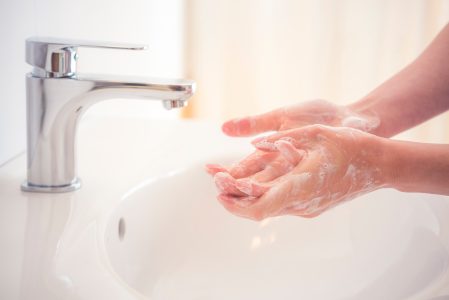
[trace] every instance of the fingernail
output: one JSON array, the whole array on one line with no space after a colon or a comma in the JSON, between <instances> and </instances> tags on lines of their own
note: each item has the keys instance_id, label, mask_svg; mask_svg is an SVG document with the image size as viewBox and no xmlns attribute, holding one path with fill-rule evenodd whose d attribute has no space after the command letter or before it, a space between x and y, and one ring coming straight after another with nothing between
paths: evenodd
<instances>
[{"instance_id":1,"label":"fingernail","mask_svg":"<svg viewBox=\"0 0 449 300\"><path fill-rule=\"evenodd\" d=\"M254 144L258 143L267 139L264 137L259 137L257 138L251 141L253 142L250 143Z\"/></svg>"},{"instance_id":2,"label":"fingernail","mask_svg":"<svg viewBox=\"0 0 449 300\"><path fill-rule=\"evenodd\" d=\"M214 175L219 172L228 172L228 170L224 167L220 165L216 164L206 164L205 166L206 172L210 174L210 175Z\"/></svg>"},{"instance_id":3,"label":"fingernail","mask_svg":"<svg viewBox=\"0 0 449 300\"><path fill-rule=\"evenodd\" d=\"M262 195L269 189L268 187L260 185L249 180L244 179L242 180L237 180L236 184L235 185L237 189L238 189L242 192L250 196L260 197Z\"/></svg>"},{"instance_id":4,"label":"fingernail","mask_svg":"<svg viewBox=\"0 0 449 300\"><path fill-rule=\"evenodd\" d=\"M269 142L266 140L262 140L258 142L252 142L253 146L255 146L257 149L267 151L275 151L277 150L274 144L274 143Z\"/></svg>"}]
</instances>

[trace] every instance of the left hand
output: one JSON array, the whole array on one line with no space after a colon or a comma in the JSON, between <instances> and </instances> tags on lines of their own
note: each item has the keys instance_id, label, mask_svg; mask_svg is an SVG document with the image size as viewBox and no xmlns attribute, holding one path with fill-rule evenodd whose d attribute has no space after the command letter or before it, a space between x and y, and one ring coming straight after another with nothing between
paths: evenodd
<instances>
[{"instance_id":1,"label":"left hand","mask_svg":"<svg viewBox=\"0 0 449 300\"><path fill-rule=\"evenodd\" d=\"M382 156L383 146L388 140L354 129L339 127L331 127L320 125L312 125L275 134L266 138L256 139L253 143L258 150L236 165L229 170L223 167L209 166L208 171L213 175L220 193L218 198L224 207L236 215L256 220L279 215L296 215L306 217L313 217L342 202L384 186L388 175L382 166ZM240 170L240 175L235 171Z\"/></svg>"},{"instance_id":2,"label":"left hand","mask_svg":"<svg viewBox=\"0 0 449 300\"><path fill-rule=\"evenodd\" d=\"M282 131L318 124L337 127L349 127L368 132L375 130L379 125L380 120L374 113L370 112L361 113L349 106L345 106L337 105L325 100L319 99L315 99L284 107L270 111L266 113L230 120L224 123L222 127L223 132L230 136L251 136L270 131Z\"/></svg>"}]
</instances>

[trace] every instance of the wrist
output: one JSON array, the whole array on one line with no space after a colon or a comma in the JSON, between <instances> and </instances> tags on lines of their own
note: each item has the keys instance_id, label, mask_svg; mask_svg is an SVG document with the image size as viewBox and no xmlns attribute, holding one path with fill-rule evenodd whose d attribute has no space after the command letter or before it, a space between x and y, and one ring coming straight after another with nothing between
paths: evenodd
<instances>
[{"instance_id":1,"label":"wrist","mask_svg":"<svg viewBox=\"0 0 449 300\"><path fill-rule=\"evenodd\" d=\"M449 195L449 187L447 183L449 179L449 145L428 144L384 139L387 140L384 152L385 153L382 164L385 175L386 186L396 189L403 192L412 192L431 193Z\"/></svg>"},{"instance_id":2,"label":"wrist","mask_svg":"<svg viewBox=\"0 0 449 300\"><path fill-rule=\"evenodd\" d=\"M398 160L397 152L394 146L394 141L388 138L378 137L379 156L378 160L380 172L382 173L382 183L383 187L390 188L397 188L397 184L400 167L400 160Z\"/></svg>"},{"instance_id":3,"label":"wrist","mask_svg":"<svg viewBox=\"0 0 449 300\"><path fill-rule=\"evenodd\" d=\"M342 119L341 125L344 127L349 127L358 129L362 131L379 135L378 133L381 121L378 115L372 107L372 100L368 99L363 99L351 104L345 106L347 116Z\"/></svg>"},{"instance_id":4,"label":"wrist","mask_svg":"<svg viewBox=\"0 0 449 300\"><path fill-rule=\"evenodd\" d=\"M395 167L395 155L391 150L391 139L384 138L371 134L365 134L365 138L360 141L362 160L367 162L363 164L366 166L365 172L371 173L372 181L376 189L387 187L393 187L397 178L396 173L397 169Z\"/></svg>"}]
</instances>

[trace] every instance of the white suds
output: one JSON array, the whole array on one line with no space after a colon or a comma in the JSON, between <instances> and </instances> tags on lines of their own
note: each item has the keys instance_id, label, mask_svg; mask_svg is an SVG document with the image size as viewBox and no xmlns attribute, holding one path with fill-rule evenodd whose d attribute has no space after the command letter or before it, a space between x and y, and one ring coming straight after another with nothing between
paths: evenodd
<instances>
[{"instance_id":1,"label":"white suds","mask_svg":"<svg viewBox=\"0 0 449 300\"><path fill-rule=\"evenodd\" d=\"M367 132L369 132L378 127L380 122L379 120L374 118L372 119L367 119L359 116L355 116L353 115L343 119L340 124L344 127L349 127L361 130Z\"/></svg>"}]
</instances>

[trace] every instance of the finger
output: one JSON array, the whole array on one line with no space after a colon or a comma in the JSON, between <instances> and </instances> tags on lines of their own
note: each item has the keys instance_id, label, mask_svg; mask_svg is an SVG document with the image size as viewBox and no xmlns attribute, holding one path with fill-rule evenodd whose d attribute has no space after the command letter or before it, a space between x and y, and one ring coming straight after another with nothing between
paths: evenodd
<instances>
[{"instance_id":1,"label":"finger","mask_svg":"<svg viewBox=\"0 0 449 300\"><path fill-rule=\"evenodd\" d=\"M261 137L256 139L251 142L257 149L264 151L276 151L278 150L274 144L277 140L282 140L286 141L290 143L296 148L304 148L321 133L329 127L322 125L313 125L305 127L294 129L273 134L269 136L265 137Z\"/></svg>"},{"instance_id":2,"label":"finger","mask_svg":"<svg viewBox=\"0 0 449 300\"><path fill-rule=\"evenodd\" d=\"M291 201L298 201L300 194L305 193L310 189L309 184L311 177L311 173L302 173L296 175L288 176L287 180L280 180L260 197L252 200L251 205L244 205L240 202L238 202L242 197L231 196L227 195L222 195L219 199L225 208L235 215L259 221L266 218L286 214L292 214L301 215L305 217L314 217L319 210L307 211L308 205L307 203L295 203L293 207Z\"/></svg>"},{"instance_id":3,"label":"finger","mask_svg":"<svg viewBox=\"0 0 449 300\"><path fill-rule=\"evenodd\" d=\"M217 198L224 205L229 209L231 209L235 210L239 208L244 208L248 207L254 203L259 198L252 196L248 196L238 197L226 194L219 194Z\"/></svg>"},{"instance_id":4,"label":"finger","mask_svg":"<svg viewBox=\"0 0 449 300\"><path fill-rule=\"evenodd\" d=\"M292 170L293 166L291 163L282 156L279 156L274 160L264 169L259 172L253 176L254 180L264 183L272 181L281 176L286 174Z\"/></svg>"},{"instance_id":5,"label":"finger","mask_svg":"<svg viewBox=\"0 0 449 300\"><path fill-rule=\"evenodd\" d=\"M233 177L237 179L251 176L260 171L264 169L271 161L277 157L278 153L271 153L259 151L256 151L241 161L230 168L229 172Z\"/></svg>"},{"instance_id":6,"label":"finger","mask_svg":"<svg viewBox=\"0 0 449 300\"><path fill-rule=\"evenodd\" d=\"M279 140L273 143L276 148L286 160L294 166L295 166L300 162L303 157L305 153L303 150L299 150L294 147L289 141L283 140Z\"/></svg>"},{"instance_id":7,"label":"finger","mask_svg":"<svg viewBox=\"0 0 449 300\"><path fill-rule=\"evenodd\" d=\"M222 131L226 134L230 136L250 136L269 131L278 130L281 125L281 120L282 110L278 110L280 109L263 114L236 119L231 120L226 122L222 125Z\"/></svg>"},{"instance_id":8,"label":"finger","mask_svg":"<svg viewBox=\"0 0 449 300\"><path fill-rule=\"evenodd\" d=\"M308 194L307 190L310 190L311 173L301 173L301 174L287 175L279 180L271 186L270 190L263 194L255 204L251 208L254 214L263 218L287 214L291 214L288 208L293 208L297 210L305 209L309 208L306 202L300 203L296 202L304 197L300 196L305 193Z\"/></svg>"},{"instance_id":9,"label":"finger","mask_svg":"<svg viewBox=\"0 0 449 300\"><path fill-rule=\"evenodd\" d=\"M271 192L270 191L263 196L258 198L256 197L248 201L251 203L241 201L242 198L238 197L234 197L227 195L219 195L218 199L225 208L232 213L238 216L246 218L257 221L260 221L268 217L279 215L281 210L282 204L282 200L283 195L278 192L284 190L279 188ZM270 194L269 198L266 194Z\"/></svg>"},{"instance_id":10,"label":"finger","mask_svg":"<svg viewBox=\"0 0 449 300\"><path fill-rule=\"evenodd\" d=\"M260 221L266 218L282 214L284 203L290 189L289 182L285 182L274 188L271 189L259 198L251 199L249 204L241 201L241 197L230 196L222 194L218 196L218 199L225 208L232 213L238 216L248 218L253 220Z\"/></svg>"},{"instance_id":11,"label":"finger","mask_svg":"<svg viewBox=\"0 0 449 300\"><path fill-rule=\"evenodd\" d=\"M263 219L269 217L277 216L282 214L289 198L290 191L292 190L292 183L289 181L285 181L279 183L268 191L258 199L259 200L250 207L251 212L254 218L259 219Z\"/></svg>"},{"instance_id":12,"label":"finger","mask_svg":"<svg viewBox=\"0 0 449 300\"><path fill-rule=\"evenodd\" d=\"M215 184L220 193L238 196L247 196L247 195L236 188L236 179L227 173L221 172L215 174L214 179Z\"/></svg>"},{"instance_id":13,"label":"finger","mask_svg":"<svg viewBox=\"0 0 449 300\"><path fill-rule=\"evenodd\" d=\"M254 175L254 179L259 182L269 182L274 180L281 176L285 175L293 169L302 159L305 154L305 151L296 149L290 142L282 140L278 140L273 144L278 151L282 154L274 160L263 170Z\"/></svg>"},{"instance_id":14,"label":"finger","mask_svg":"<svg viewBox=\"0 0 449 300\"><path fill-rule=\"evenodd\" d=\"M269 186L264 186L249 179L245 178L246 179L237 180L236 184L236 188L240 190L242 192L250 196L259 197L269 190Z\"/></svg>"},{"instance_id":15,"label":"finger","mask_svg":"<svg viewBox=\"0 0 449 300\"><path fill-rule=\"evenodd\" d=\"M219 195L217 198L219 202L223 205L223 207L231 213L237 216L253 220L258 220L251 209L253 203L258 201L260 199L255 197L249 198L244 200L236 197L232 197L227 195Z\"/></svg>"},{"instance_id":16,"label":"finger","mask_svg":"<svg viewBox=\"0 0 449 300\"><path fill-rule=\"evenodd\" d=\"M205 168L207 173L208 173L213 176L217 173L222 172L229 172L226 168L220 165L216 164L206 164Z\"/></svg>"}]
</instances>

